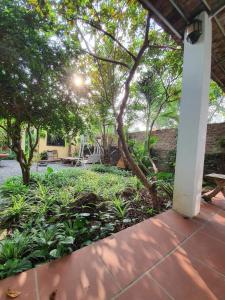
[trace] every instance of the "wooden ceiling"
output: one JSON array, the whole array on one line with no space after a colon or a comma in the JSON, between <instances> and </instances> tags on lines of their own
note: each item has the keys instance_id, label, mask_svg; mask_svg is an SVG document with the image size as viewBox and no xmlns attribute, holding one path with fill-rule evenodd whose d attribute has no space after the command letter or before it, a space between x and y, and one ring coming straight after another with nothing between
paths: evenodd
<instances>
[{"instance_id":1,"label":"wooden ceiling","mask_svg":"<svg viewBox=\"0 0 225 300\"><path fill-rule=\"evenodd\" d=\"M186 26L188 24L201 12L205 9L212 18L212 29L213 33L212 40L212 60L211 75L212 79L216 81L225 92L225 0L139 0L143 7L151 11L155 20L166 31L173 36L173 37L178 43L182 43Z\"/></svg>"}]
</instances>

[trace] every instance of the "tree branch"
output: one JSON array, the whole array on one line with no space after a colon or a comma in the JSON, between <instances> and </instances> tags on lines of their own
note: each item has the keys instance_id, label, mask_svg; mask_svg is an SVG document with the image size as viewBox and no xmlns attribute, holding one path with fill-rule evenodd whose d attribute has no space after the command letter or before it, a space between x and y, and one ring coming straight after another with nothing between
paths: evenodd
<instances>
[{"instance_id":1,"label":"tree branch","mask_svg":"<svg viewBox=\"0 0 225 300\"><path fill-rule=\"evenodd\" d=\"M81 30L80 30L78 25L77 24L77 29L83 40L86 46L87 50L83 49L80 50L87 54L88 54L95 58L95 59L100 60L111 63L118 65L124 66L125 67L129 69L129 67L126 63L118 61L115 60L102 57L99 56L94 53L92 53L90 48Z\"/></svg>"},{"instance_id":2,"label":"tree branch","mask_svg":"<svg viewBox=\"0 0 225 300\"><path fill-rule=\"evenodd\" d=\"M177 48L172 46L166 45L161 45L151 44L153 45L149 45L149 48L166 49L175 50L175 51L178 50L183 50L181 48Z\"/></svg>"},{"instance_id":3,"label":"tree branch","mask_svg":"<svg viewBox=\"0 0 225 300\"><path fill-rule=\"evenodd\" d=\"M129 67L126 63L111 59L107 58L101 57L93 53L83 49L80 50L83 51L85 53L90 55L96 59L111 63L116 65L120 65L129 69Z\"/></svg>"},{"instance_id":4,"label":"tree branch","mask_svg":"<svg viewBox=\"0 0 225 300\"><path fill-rule=\"evenodd\" d=\"M117 38L110 33L105 30L99 25L98 25L93 21L91 21L85 20L81 18L77 18L77 20L84 22L94 28L98 30L104 34L105 35L109 37L120 46L123 50L129 54L134 61L136 60L136 56L123 45Z\"/></svg>"},{"instance_id":5,"label":"tree branch","mask_svg":"<svg viewBox=\"0 0 225 300\"><path fill-rule=\"evenodd\" d=\"M125 91L120 108L120 111L117 118L118 120L121 119L121 121L125 110L129 95L130 84L136 71L138 67L142 57L146 49L148 48L149 44L148 36L149 32L150 22L150 13L148 13L148 15L146 25L145 35L143 43L139 51L135 62L132 67L130 71L127 79L125 83Z\"/></svg>"}]
</instances>

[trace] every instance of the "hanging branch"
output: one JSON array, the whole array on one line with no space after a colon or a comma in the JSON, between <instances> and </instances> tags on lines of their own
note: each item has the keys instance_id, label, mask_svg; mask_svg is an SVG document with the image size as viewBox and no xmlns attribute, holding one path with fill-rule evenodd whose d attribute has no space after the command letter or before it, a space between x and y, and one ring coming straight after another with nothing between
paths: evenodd
<instances>
[{"instance_id":1,"label":"hanging branch","mask_svg":"<svg viewBox=\"0 0 225 300\"><path fill-rule=\"evenodd\" d=\"M105 30L99 25L97 24L93 21L89 21L81 18L77 18L77 20L84 22L94 28L101 32L105 35L112 39L115 42L135 61L136 60L136 56L125 47L117 38L110 33Z\"/></svg>"},{"instance_id":2,"label":"hanging branch","mask_svg":"<svg viewBox=\"0 0 225 300\"><path fill-rule=\"evenodd\" d=\"M111 59L107 58L101 57L92 52L82 32L77 24L76 23L78 32L79 33L86 46L87 50L83 49L81 49L81 51L87 54L88 54L94 58L100 60L111 63L116 65L120 65L125 67L128 68L130 67L126 64L126 63Z\"/></svg>"},{"instance_id":3,"label":"hanging branch","mask_svg":"<svg viewBox=\"0 0 225 300\"><path fill-rule=\"evenodd\" d=\"M87 54L88 54L96 59L111 63L116 65L120 65L129 69L129 66L125 63L120 61L109 59L110 58L101 57L93 53L83 49L80 50L82 51Z\"/></svg>"}]
</instances>

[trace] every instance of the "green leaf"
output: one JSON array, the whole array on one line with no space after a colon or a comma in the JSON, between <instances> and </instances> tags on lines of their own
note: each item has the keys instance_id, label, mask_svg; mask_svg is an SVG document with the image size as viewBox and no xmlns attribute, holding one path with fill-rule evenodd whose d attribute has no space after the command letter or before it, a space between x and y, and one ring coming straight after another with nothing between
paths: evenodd
<instances>
[{"instance_id":1,"label":"green leaf","mask_svg":"<svg viewBox=\"0 0 225 300\"><path fill-rule=\"evenodd\" d=\"M70 236L66 237L64 239L60 240L60 244L70 245L74 243L74 238Z\"/></svg>"}]
</instances>

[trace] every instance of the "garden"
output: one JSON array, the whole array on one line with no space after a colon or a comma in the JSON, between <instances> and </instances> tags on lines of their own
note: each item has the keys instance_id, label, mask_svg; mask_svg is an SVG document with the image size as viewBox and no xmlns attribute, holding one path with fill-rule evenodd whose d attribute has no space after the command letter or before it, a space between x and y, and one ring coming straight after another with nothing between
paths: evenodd
<instances>
[{"instance_id":1,"label":"garden","mask_svg":"<svg viewBox=\"0 0 225 300\"><path fill-rule=\"evenodd\" d=\"M102 165L96 165L90 170L76 168L55 172L49 167L45 174L32 174L30 186L24 186L19 176L8 179L1 187L0 232L3 239L0 243L0 279L28 269L40 264L63 256L123 229L146 219L157 213L153 208L148 193L138 179L129 172L120 170L114 167L106 167ZM163 180L163 189L159 186L161 196L160 207L161 212L171 206L171 187L169 179L166 186Z\"/></svg>"},{"instance_id":2,"label":"garden","mask_svg":"<svg viewBox=\"0 0 225 300\"><path fill-rule=\"evenodd\" d=\"M183 46L177 44L155 21L152 16L138 1L90 0L69 1L3 0L0 4L0 50L1 54L0 77L0 153L6 161L10 159L19 167L20 175L1 180L0 189L0 275L1 279L63 256L151 217L172 207L174 171L175 163L175 150L168 161L169 170L160 169L159 159L155 153L158 140L153 130L169 128L177 129L181 94ZM211 81L210 88L209 122L224 116L225 109L223 92L216 82ZM77 162L57 171L48 163L48 145L56 157L51 158L58 162L66 161ZM143 140L131 139L128 133L137 131L143 132ZM99 157L98 161L92 162L88 168L84 167L90 157L96 156L96 152ZM3 176L4 168L0 166L0 176ZM43 167L42 172L32 172Z\"/></svg>"}]
</instances>

